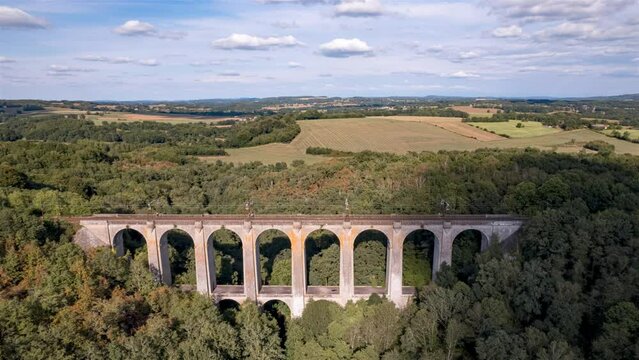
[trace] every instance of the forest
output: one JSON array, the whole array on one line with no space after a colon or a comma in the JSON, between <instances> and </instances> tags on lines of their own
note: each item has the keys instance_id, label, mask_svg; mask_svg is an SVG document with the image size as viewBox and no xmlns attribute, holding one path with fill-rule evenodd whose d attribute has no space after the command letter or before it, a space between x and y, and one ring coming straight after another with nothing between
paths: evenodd
<instances>
[{"instance_id":1,"label":"forest","mask_svg":"<svg viewBox=\"0 0 639 360\"><path fill-rule=\"evenodd\" d=\"M286 359L636 359L639 354L639 158L623 155L567 155L531 150L481 150L474 152L411 153L404 155L363 152L313 165L204 163L185 153L179 136L175 143L151 144L141 141L96 141L92 132L73 138L59 138L54 131L36 131L39 125L16 127L28 140L0 142L0 359L145 359L149 358ZM177 232L170 241L175 287L157 285L147 268L144 246L134 235L126 238L128 254L118 259L108 248L85 253L71 242L74 227L58 217L99 213L242 213L245 200L253 200L256 213L342 214L348 197L353 214L440 214L442 199L450 204L450 214L507 213L529 216L517 247L505 253L498 245L479 255L475 234L466 234L455 242L453 265L445 266L433 283L430 267L432 237L425 232L405 242L405 284L419 290L412 304L402 311L379 295L343 308L320 300L309 304L301 318L291 320L284 305L216 304L183 286L193 283L192 251ZM290 282L290 249L282 235L272 231L259 240L263 284L286 284ZM310 284L335 285L338 250L330 233L316 233L306 249ZM373 233L355 244L355 283L384 286L385 241ZM240 284L242 279L237 243L231 234L216 234L215 241L219 283ZM37 140L23 134L31 132L45 138Z\"/></svg>"}]
</instances>

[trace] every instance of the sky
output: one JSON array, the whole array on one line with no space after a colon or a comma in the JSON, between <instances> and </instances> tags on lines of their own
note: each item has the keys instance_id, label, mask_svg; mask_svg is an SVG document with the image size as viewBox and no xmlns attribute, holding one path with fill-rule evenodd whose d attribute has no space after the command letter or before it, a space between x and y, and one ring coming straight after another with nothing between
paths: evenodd
<instances>
[{"instance_id":1,"label":"sky","mask_svg":"<svg viewBox=\"0 0 639 360\"><path fill-rule=\"evenodd\" d=\"M574 97L639 93L639 0L482 0L476 1L348 0L0 0L0 99L130 100L171 100L287 96L428 96Z\"/></svg>"}]
</instances>

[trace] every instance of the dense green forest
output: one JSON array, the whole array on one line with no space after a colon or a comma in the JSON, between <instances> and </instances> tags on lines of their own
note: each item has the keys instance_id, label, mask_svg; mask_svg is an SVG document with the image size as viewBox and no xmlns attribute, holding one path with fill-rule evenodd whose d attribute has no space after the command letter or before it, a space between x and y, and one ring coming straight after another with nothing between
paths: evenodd
<instances>
[{"instance_id":1,"label":"dense green forest","mask_svg":"<svg viewBox=\"0 0 639 360\"><path fill-rule=\"evenodd\" d=\"M97 142L80 138L51 141L16 141L0 143L0 359L169 358L268 359L456 359L635 359L639 354L639 158L617 155L561 155L530 150L388 154L364 152L314 165L202 163L182 151L180 142L148 145L144 142ZM417 234L405 243L405 284L421 289L412 305L401 311L379 296L342 308L320 301L309 304L301 319L290 319L282 303L261 309L252 304L215 306L200 295L157 285L146 267L144 244L131 236L126 242L131 253L121 259L105 248L85 254L71 242L74 229L56 216L98 213L242 213L244 200L253 199L257 213L342 213L344 198L348 198L354 213L439 213L441 199L450 203L450 213L514 213L531 217L521 236L518 248L506 254L497 245L479 255L474 234L463 235L455 244L453 264L442 269L434 285L430 271L433 238L427 233ZM330 233L317 232L307 248L309 283L336 286L339 249ZM263 284L290 284L290 247L282 233L272 232L259 239ZM356 283L383 286L385 240L372 234L355 245ZM233 234L216 234L215 241L219 284L242 284L241 257ZM177 284L193 284L192 253L178 231L170 238L172 267Z\"/></svg>"},{"instance_id":2,"label":"dense green forest","mask_svg":"<svg viewBox=\"0 0 639 360\"><path fill-rule=\"evenodd\" d=\"M220 127L215 124L196 123L174 124L155 122L112 122L98 125L91 121L80 118L57 115L6 117L0 120L0 141L32 140L62 142L75 142L83 140L133 144L180 144L183 155L220 155L220 148L253 146L276 142L289 142L299 134L300 128L295 121L295 116L289 114L261 117L254 121L238 123L230 127Z\"/></svg>"}]
</instances>

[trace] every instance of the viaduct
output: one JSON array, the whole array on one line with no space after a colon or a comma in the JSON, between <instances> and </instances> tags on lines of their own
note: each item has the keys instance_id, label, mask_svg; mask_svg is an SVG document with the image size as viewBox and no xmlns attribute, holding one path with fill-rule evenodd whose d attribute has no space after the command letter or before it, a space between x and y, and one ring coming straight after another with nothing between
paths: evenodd
<instances>
[{"instance_id":1,"label":"viaduct","mask_svg":"<svg viewBox=\"0 0 639 360\"><path fill-rule=\"evenodd\" d=\"M525 219L521 217L502 215L449 215L443 216L421 215L312 216L304 215L260 215L256 216L228 215L117 215L113 214L71 218L66 219L81 226L73 240L84 249L103 246L111 247L119 257L124 254L123 235L124 230L131 229L141 233L146 240L150 270L165 284L171 284L167 234L176 228L187 233L193 241L196 264L197 291L212 297L216 301L233 300L239 303L249 300L264 304L269 301L278 300L287 304L293 316L300 316L308 300L328 300L343 305L352 300L364 299L375 293L385 296L399 307L405 306L414 292L414 288L402 286L402 267L403 242L413 231L424 230L432 232L435 238L432 274L436 274L442 264L451 262L454 239L463 231L476 230L482 234L482 251L488 247L490 241L509 242L514 240ZM323 287L307 286L305 250L305 240L310 233L319 229L329 230L339 238L340 252L340 276L339 287ZM386 288L360 287L354 285L354 242L359 233L372 229L383 233L387 239ZM291 286L261 286L258 235L269 229L278 229L288 236L291 246ZM216 285L213 241L211 235L219 229L227 229L238 235L241 240L243 260L243 286Z\"/></svg>"}]
</instances>

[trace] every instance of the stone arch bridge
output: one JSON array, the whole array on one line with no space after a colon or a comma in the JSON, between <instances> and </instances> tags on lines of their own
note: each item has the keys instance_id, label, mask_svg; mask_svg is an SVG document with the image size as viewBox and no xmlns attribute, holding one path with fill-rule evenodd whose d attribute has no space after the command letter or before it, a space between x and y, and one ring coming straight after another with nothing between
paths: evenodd
<instances>
[{"instance_id":1,"label":"stone arch bridge","mask_svg":"<svg viewBox=\"0 0 639 360\"><path fill-rule=\"evenodd\" d=\"M239 303L249 300L263 304L269 301L278 300L288 304L293 316L300 316L308 300L329 300L344 306L348 301L368 298L373 292L385 296L399 307L405 306L413 294L413 289L402 287L402 261L404 240L414 231L427 230L434 235L433 275L445 263L451 264L453 243L457 235L467 230L476 230L482 234L482 251L488 247L490 241L513 242L525 219L521 217L504 215L450 215L442 216L420 215L366 215L360 216L262 215L249 217L240 215L110 215L66 218L80 227L73 240L85 249L104 246L113 248L117 255L124 255L123 230L132 229L142 234L147 244L148 260L151 271L165 284L171 283L167 236L168 231L178 229L187 233L193 241L196 263L196 275L197 291L212 297L217 301L233 300ZM327 230L338 236L340 252L339 287L307 287L305 249L305 241L308 235L319 229ZM354 285L354 242L359 233L372 229L383 233L387 239L386 283L385 288L359 287ZM257 239L262 232L271 229L279 230L288 236L291 246L291 286L261 286L260 268ZM211 236L216 230L227 229L238 235L241 240L243 263L243 286L216 286L215 259Z\"/></svg>"}]
</instances>

